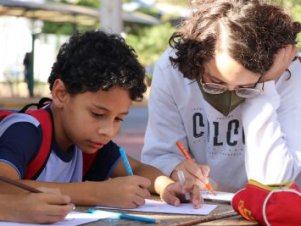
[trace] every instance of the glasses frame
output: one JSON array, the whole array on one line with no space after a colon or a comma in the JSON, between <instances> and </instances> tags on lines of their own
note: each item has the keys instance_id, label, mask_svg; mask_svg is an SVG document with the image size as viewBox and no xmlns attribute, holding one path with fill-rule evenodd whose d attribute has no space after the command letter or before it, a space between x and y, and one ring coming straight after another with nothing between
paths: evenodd
<instances>
[{"instance_id":1,"label":"glasses frame","mask_svg":"<svg viewBox=\"0 0 301 226\"><path fill-rule=\"evenodd\" d=\"M264 82L260 83L263 85L259 88L256 88L260 81L263 75L262 74L252 88L237 88L232 91L235 91L236 95L243 98L252 98L262 94L264 91ZM216 95L217 94L221 94L229 90L227 86L221 84L215 83L207 83L203 82L203 75L202 75L199 80L199 84L202 86L203 90L207 93ZM245 92L249 92L249 95L242 94ZM253 95L250 95L250 91L251 91ZM214 90L215 88L215 92Z\"/></svg>"}]
</instances>

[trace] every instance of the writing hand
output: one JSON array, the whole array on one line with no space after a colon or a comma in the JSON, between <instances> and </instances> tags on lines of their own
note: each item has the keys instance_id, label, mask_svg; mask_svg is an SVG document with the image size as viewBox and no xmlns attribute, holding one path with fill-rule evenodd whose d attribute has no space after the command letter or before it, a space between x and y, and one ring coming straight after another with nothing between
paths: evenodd
<instances>
[{"instance_id":1,"label":"writing hand","mask_svg":"<svg viewBox=\"0 0 301 226\"><path fill-rule=\"evenodd\" d=\"M102 186L100 191L99 189L100 204L104 205L109 206L124 208L135 208L144 204L146 198L150 198L150 193L148 190L148 188L151 184L150 180L140 176L135 175L133 176L119 177L111 179L101 182Z\"/></svg>"},{"instance_id":2,"label":"writing hand","mask_svg":"<svg viewBox=\"0 0 301 226\"><path fill-rule=\"evenodd\" d=\"M178 181L177 173L175 173L179 170L183 171L184 175L185 175L186 183L191 184L195 184L199 186L201 190L202 190L206 189L206 185L208 182L208 178L210 170L209 166L205 165L200 165L196 163L192 160L183 160L182 162L177 165L171 175L171 178L176 181Z\"/></svg>"},{"instance_id":3,"label":"writing hand","mask_svg":"<svg viewBox=\"0 0 301 226\"><path fill-rule=\"evenodd\" d=\"M15 195L12 202L7 202L7 209L13 209L12 214L12 221L24 222L28 223L30 222L42 224L49 223L54 223L58 221L63 220L68 213L74 208L74 205L69 202L71 201L70 196L62 195L58 190L46 188L48 189L39 189L47 192L41 193L25 193Z\"/></svg>"}]
</instances>

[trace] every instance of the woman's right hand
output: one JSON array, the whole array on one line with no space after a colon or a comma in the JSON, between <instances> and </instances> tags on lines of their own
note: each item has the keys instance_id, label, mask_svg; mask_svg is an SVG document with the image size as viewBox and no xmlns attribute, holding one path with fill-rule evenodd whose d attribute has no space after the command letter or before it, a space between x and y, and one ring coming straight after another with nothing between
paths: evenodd
<instances>
[{"instance_id":1,"label":"woman's right hand","mask_svg":"<svg viewBox=\"0 0 301 226\"><path fill-rule=\"evenodd\" d=\"M184 174L185 178L185 183L188 187L194 184L198 185L202 191L203 190L206 189L206 185L208 182L208 178L210 170L209 166L205 165L200 165L195 162L196 161L190 160L184 160L176 166L171 175L171 178L176 181L178 181L177 171L181 170Z\"/></svg>"}]
</instances>

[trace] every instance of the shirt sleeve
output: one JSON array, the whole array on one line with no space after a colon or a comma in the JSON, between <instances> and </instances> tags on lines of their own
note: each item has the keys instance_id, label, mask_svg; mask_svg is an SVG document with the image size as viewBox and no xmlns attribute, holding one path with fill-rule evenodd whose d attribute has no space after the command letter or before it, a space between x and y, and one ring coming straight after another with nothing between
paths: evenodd
<instances>
[{"instance_id":1,"label":"shirt sleeve","mask_svg":"<svg viewBox=\"0 0 301 226\"><path fill-rule=\"evenodd\" d=\"M120 159L120 157L119 146L117 145L112 141L111 141L99 150L95 159L92 165L83 179L85 180L96 181L102 181L108 179L111 175Z\"/></svg>"},{"instance_id":2,"label":"shirt sleeve","mask_svg":"<svg viewBox=\"0 0 301 226\"><path fill-rule=\"evenodd\" d=\"M4 162L12 166L19 174L20 178L24 177L28 163L34 158L38 151L41 143L42 138L42 134L41 127L33 124L29 122L16 122L9 125L3 123L1 124L0 141L0 161Z\"/></svg>"},{"instance_id":3,"label":"shirt sleeve","mask_svg":"<svg viewBox=\"0 0 301 226\"><path fill-rule=\"evenodd\" d=\"M264 94L252 99L247 99L243 105L242 118L246 142L246 153L245 157L247 174L249 179L254 179L266 184L278 183L288 181L295 180L300 173L301 169L301 103L301 91L300 87L301 83L301 66L298 60L292 63L289 69L291 73L286 72L276 81L269 81L264 83Z\"/></svg>"},{"instance_id":4,"label":"shirt sleeve","mask_svg":"<svg viewBox=\"0 0 301 226\"><path fill-rule=\"evenodd\" d=\"M152 165L162 171L166 175L170 176L170 175L174 169L184 158L183 156L177 148L175 144L177 140L181 140L187 148L186 134L181 116L177 105L172 94L174 88L170 82L169 77L173 72L169 65L166 61L164 65L156 64L154 71L151 91L148 103L148 120L147 127L144 139L144 144L141 157L142 162ZM168 57L162 60L168 61ZM180 76L178 73L176 76Z\"/></svg>"}]
</instances>

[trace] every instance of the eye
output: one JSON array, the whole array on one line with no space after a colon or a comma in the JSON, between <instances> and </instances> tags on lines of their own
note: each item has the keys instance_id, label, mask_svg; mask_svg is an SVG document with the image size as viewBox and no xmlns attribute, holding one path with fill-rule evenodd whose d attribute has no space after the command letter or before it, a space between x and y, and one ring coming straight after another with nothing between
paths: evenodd
<instances>
[{"instance_id":1,"label":"eye","mask_svg":"<svg viewBox=\"0 0 301 226\"><path fill-rule=\"evenodd\" d=\"M206 80L205 82L208 83L223 84L225 83L219 80L207 73L205 73L204 76Z\"/></svg>"},{"instance_id":2,"label":"eye","mask_svg":"<svg viewBox=\"0 0 301 226\"><path fill-rule=\"evenodd\" d=\"M115 121L121 122L125 120L123 118L117 117L116 119L115 117Z\"/></svg>"},{"instance_id":3,"label":"eye","mask_svg":"<svg viewBox=\"0 0 301 226\"><path fill-rule=\"evenodd\" d=\"M92 116L95 118L100 118L104 116L104 114L97 113L95 112L91 112Z\"/></svg>"}]
</instances>

